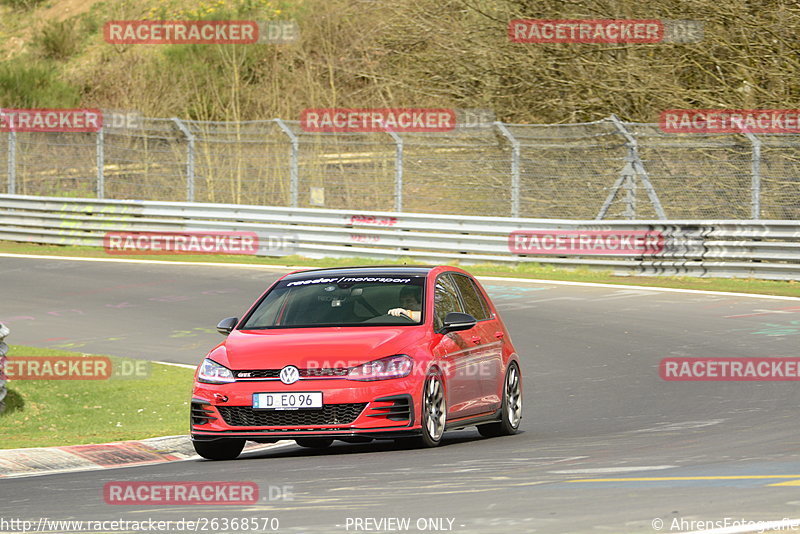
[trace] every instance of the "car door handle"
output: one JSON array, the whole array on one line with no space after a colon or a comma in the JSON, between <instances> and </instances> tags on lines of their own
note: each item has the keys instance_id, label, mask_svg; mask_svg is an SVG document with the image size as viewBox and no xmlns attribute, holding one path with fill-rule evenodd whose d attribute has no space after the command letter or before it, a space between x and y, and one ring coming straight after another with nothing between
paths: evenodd
<instances>
[{"instance_id":1,"label":"car door handle","mask_svg":"<svg viewBox=\"0 0 800 534\"><path fill-rule=\"evenodd\" d=\"M496 332L495 335L496 338L499 339L503 339L505 336L506 335L502 332Z\"/></svg>"},{"instance_id":2,"label":"car door handle","mask_svg":"<svg viewBox=\"0 0 800 534\"><path fill-rule=\"evenodd\" d=\"M480 344L481 342L481 338L478 336L473 336L471 339L471 341L475 344Z\"/></svg>"}]
</instances>

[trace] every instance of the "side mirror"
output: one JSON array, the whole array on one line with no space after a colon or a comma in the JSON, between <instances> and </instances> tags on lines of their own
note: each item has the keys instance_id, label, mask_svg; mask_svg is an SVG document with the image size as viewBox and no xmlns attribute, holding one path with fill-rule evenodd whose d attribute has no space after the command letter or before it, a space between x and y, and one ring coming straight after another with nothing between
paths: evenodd
<instances>
[{"instance_id":1,"label":"side mirror","mask_svg":"<svg viewBox=\"0 0 800 534\"><path fill-rule=\"evenodd\" d=\"M467 330L473 327L477 324L477 319L470 314L457 312L450 312L445 317L442 331L445 333Z\"/></svg>"},{"instance_id":2,"label":"side mirror","mask_svg":"<svg viewBox=\"0 0 800 534\"><path fill-rule=\"evenodd\" d=\"M235 317L230 317L224 319L219 322L216 328L219 333L224 335L228 335L238 323L239 319Z\"/></svg>"}]
</instances>

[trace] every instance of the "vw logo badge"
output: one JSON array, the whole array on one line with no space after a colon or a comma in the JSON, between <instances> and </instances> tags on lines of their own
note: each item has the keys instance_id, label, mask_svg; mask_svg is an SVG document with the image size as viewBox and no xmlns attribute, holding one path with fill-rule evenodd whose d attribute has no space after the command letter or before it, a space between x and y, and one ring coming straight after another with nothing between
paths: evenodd
<instances>
[{"instance_id":1,"label":"vw logo badge","mask_svg":"<svg viewBox=\"0 0 800 534\"><path fill-rule=\"evenodd\" d=\"M279 377L282 383L287 384L292 384L299 380L299 371L297 367L289 365L281 369Z\"/></svg>"}]
</instances>

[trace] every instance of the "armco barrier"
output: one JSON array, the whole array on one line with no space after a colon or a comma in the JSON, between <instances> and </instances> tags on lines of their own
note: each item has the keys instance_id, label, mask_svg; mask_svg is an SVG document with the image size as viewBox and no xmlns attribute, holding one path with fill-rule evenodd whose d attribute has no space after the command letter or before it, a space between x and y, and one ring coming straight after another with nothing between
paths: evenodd
<instances>
[{"instance_id":1,"label":"armco barrier","mask_svg":"<svg viewBox=\"0 0 800 534\"><path fill-rule=\"evenodd\" d=\"M591 221L440 215L409 213L355 211L196 203L83 199L10 195L0 195L0 240L70 245L103 246L103 236L109 232L205 232L231 231L254 232L262 238L258 255L275 255L268 247L269 237L281 236L293 243L294 254L311 257L357 257L394 259L402 257L439 263L532 263L604 269L621 274L738 277L783 280L800 280L800 221L687 220L683 221ZM655 253L628 255L577 252L526 254L513 251L508 243L513 232L549 230L555 233L646 232L661 236L664 246Z\"/></svg>"},{"instance_id":2,"label":"armco barrier","mask_svg":"<svg viewBox=\"0 0 800 534\"><path fill-rule=\"evenodd\" d=\"M8 347L4 341L5 337L9 334L9 329L0 322L0 414L4 411L5 407L4 400L7 394L6 385L6 376L4 372L6 361L6 356L8 351Z\"/></svg>"}]
</instances>

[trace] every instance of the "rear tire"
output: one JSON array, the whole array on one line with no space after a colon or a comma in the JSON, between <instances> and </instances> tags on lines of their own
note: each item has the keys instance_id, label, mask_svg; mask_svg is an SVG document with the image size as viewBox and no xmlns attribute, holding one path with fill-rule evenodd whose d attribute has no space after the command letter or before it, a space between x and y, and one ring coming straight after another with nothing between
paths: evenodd
<instances>
[{"instance_id":1,"label":"rear tire","mask_svg":"<svg viewBox=\"0 0 800 534\"><path fill-rule=\"evenodd\" d=\"M324 449L329 447L333 442L333 438L297 438L295 440L296 444L302 447L310 448L315 449Z\"/></svg>"},{"instance_id":2,"label":"rear tire","mask_svg":"<svg viewBox=\"0 0 800 534\"><path fill-rule=\"evenodd\" d=\"M521 377L517 363L511 363L508 368L504 382L503 398L501 409L501 419L499 422L482 425L477 427L480 434L485 437L496 437L515 434L518 430L521 421L522 413L522 400Z\"/></svg>"},{"instance_id":3,"label":"rear tire","mask_svg":"<svg viewBox=\"0 0 800 534\"><path fill-rule=\"evenodd\" d=\"M213 441L193 441L194 448L198 455L209 460L232 460L237 458L243 449L246 441L242 439L222 439Z\"/></svg>"}]
</instances>

